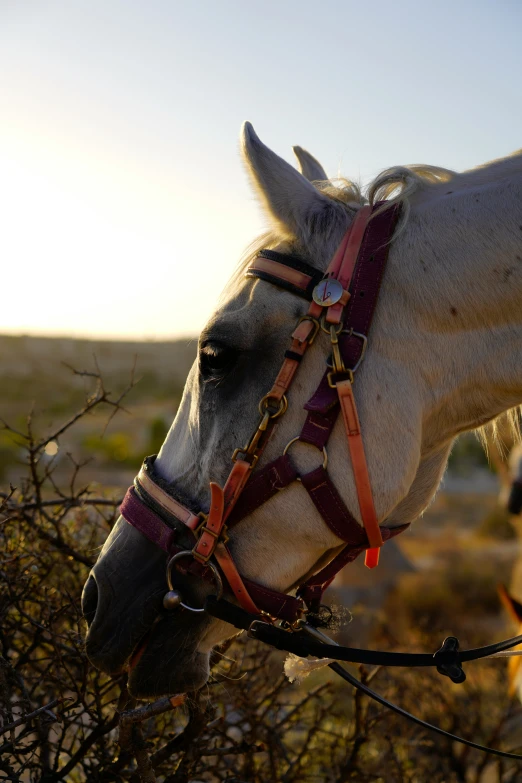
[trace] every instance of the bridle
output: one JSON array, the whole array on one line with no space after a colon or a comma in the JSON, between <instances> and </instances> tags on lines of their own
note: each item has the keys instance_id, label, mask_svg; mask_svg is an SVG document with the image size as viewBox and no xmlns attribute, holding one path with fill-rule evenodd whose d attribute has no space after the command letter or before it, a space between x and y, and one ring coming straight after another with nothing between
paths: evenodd
<instances>
[{"instance_id":1,"label":"bridle","mask_svg":"<svg viewBox=\"0 0 522 783\"><path fill-rule=\"evenodd\" d=\"M384 541L407 528L379 527L373 499L352 385L355 373L364 358L370 326L392 236L398 219L399 207L373 208L366 206L360 209L324 274L298 258L267 250L261 251L246 270L246 276L275 284L310 301L308 312L297 323L280 369L270 391L259 402L260 421L249 442L232 453L232 468L223 488L212 481L209 513L194 512L176 501L154 473L154 458L146 459L133 487L129 489L122 506L122 516L172 556L166 571L170 582L173 568L183 567L184 571L221 583L221 572L240 606L250 614L267 616L292 624L301 619L306 610L318 610L323 592L340 569L366 549L366 565L377 566L380 547ZM227 546L228 530L295 481L299 480L328 526L346 545L332 561L300 586L296 598L258 585L240 575ZM252 474L275 427L288 408L287 395L303 356L322 330L329 335L332 349L331 360L316 391L305 405L306 419L299 435L291 439L280 456ZM357 490L363 528L350 512L329 477L327 470L327 443L341 411L344 421ZM299 476L291 460L290 451L297 441L313 446L323 454L322 464L311 472ZM194 534L196 540L193 549L182 549L175 544L180 521ZM165 597L165 603L173 606L175 598ZM217 560L218 571L211 558Z\"/></svg>"},{"instance_id":2,"label":"bridle","mask_svg":"<svg viewBox=\"0 0 522 783\"><path fill-rule=\"evenodd\" d=\"M247 631L267 644L305 657L309 655L369 664L400 666L432 666L455 682L464 682L463 662L499 653L522 642L522 636L475 650L459 651L457 639L450 636L436 654L385 653L337 646L319 630L322 595L338 572L365 550L367 567L377 567L382 543L407 529L408 525L392 528L378 525L353 389L354 376L365 356L371 324L390 245L400 212L400 205L381 203L359 209L324 274L298 257L263 249L246 269L246 277L266 281L310 301L308 312L299 319L271 390L259 402L260 423L247 444L232 453L232 468L223 487L211 481L209 513L189 509L174 498L175 488L156 474L153 457L147 458L120 508L123 518L169 555L167 570L168 591L163 598L163 608L205 612ZM300 584L294 597L258 584L240 575L227 544L229 530L295 481L300 481L326 524L345 545L329 563ZM332 352L318 387L305 405L306 417L300 434L290 440L281 455L261 468L256 467L274 429L287 410L289 390L304 355L321 331L329 336ZM349 510L328 475L327 443L341 412L355 481L362 527ZM200 607L188 605L174 584L173 575L177 570L213 583L217 592ZM518 759L522 756L480 746L431 726L383 699L335 662L329 664L338 674L371 697L420 724L480 750ZM289 454L296 442L312 445L322 453L322 465L299 476ZM181 547L178 540L183 531L193 537L193 548ZM224 579L237 604L222 598Z\"/></svg>"}]
</instances>

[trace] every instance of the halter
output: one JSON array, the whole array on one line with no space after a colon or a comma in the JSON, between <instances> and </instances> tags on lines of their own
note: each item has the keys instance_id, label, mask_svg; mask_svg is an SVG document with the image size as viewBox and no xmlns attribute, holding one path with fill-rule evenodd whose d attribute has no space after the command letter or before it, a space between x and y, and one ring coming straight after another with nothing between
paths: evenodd
<instances>
[{"instance_id":1,"label":"halter","mask_svg":"<svg viewBox=\"0 0 522 783\"><path fill-rule=\"evenodd\" d=\"M310 301L308 312L297 323L282 365L272 387L259 403L260 422L249 442L232 453L233 466L223 488L214 482L210 483L211 497L209 513L193 512L172 497L172 486L161 481L154 471L154 458L146 459L134 484L127 493L120 511L124 518L170 555L167 571L169 590L164 605L174 609L177 601L172 584L172 570L178 569L213 581L221 594L223 576L241 607L250 614L265 615L293 624L308 610L317 611L324 591L341 568L366 550L366 565L372 569L378 564L379 549L385 541L406 529L407 525L395 528L380 527L375 510L353 389L354 375L364 358L372 319L388 253L389 245L399 214L398 205L384 209L379 205L360 208L324 275L301 259L263 249L246 270L246 277L267 281ZM300 481L325 522L345 546L332 561L300 586L296 598L267 588L240 576L227 545L229 529L295 481ZM280 456L260 469L254 471L275 426L288 408L287 394L305 353L321 331L329 335L332 353L318 388L305 405L306 418L300 434L291 439ZM346 506L327 473L327 444L340 412L343 418L356 486L362 527ZM311 472L299 476L291 460L291 450L298 441L314 447L322 454L322 464ZM181 523L195 536L195 543L191 551L176 544ZM211 562L214 558L220 570ZM197 610L185 604L183 608Z\"/></svg>"},{"instance_id":2,"label":"halter","mask_svg":"<svg viewBox=\"0 0 522 783\"><path fill-rule=\"evenodd\" d=\"M240 628L269 645L305 657L309 655L365 664L417 667L432 666L458 684L466 679L461 662L502 654L522 641L522 635L480 649L459 651L458 639L449 636L435 654L393 653L340 647L317 629L322 595L339 571L365 551L368 568L377 567L382 544L409 527L378 526L353 388L354 376L365 356L370 328L391 241L401 206L380 204L360 208L324 274L299 258L263 249L246 270L246 277L268 282L310 301L308 313L300 318L292 334L290 346L270 391L259 401L260 422L248 443L231 454L233 466L223 487L210 481L211 500L208 513L187 508L174 498L175 488L156 474L153 457L146 458L120 509L125 520L168 554L167 575L168 590L162 602L166 610L181 608L193 612L204 612ZM227 546L229 530L295 481L299 481L328 526L346 546L323 568L300 585L295 597L260 585L240 575ZM316 391L303 407L307 414L301 432L289 441L281 455L260 469L256 466L276 425L288 408L287 395L304 354L322 331L330 337L331 355ZM349 510L328 475L327 443L341 412L355 481L362 527ZM333 662L328 665L351 684L375 700L424 727L485 752L520 760L522 756L478 745L425 722L382 698L338 664ZM213 582L217 595L208 597L201 608L185 603L172 578L175 570ZM289 453L297 442L312 445L322 456L322 464L312 471L299 476ZM239 606L223 599L223 577ZM191 550L178 544L178 540L185 532L194 539Z\"/></svg>"}]
</instances>

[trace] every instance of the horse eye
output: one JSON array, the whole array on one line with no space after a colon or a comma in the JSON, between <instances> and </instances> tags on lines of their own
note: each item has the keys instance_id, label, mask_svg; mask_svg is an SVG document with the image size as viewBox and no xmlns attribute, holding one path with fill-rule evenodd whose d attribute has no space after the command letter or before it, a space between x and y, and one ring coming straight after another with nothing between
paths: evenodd
<instances>
[{"instance_id":1,"label":"horse eye","mask_svg":"<svg viewBox=\"0 0 522 783\"><path fill-rule=\"evenodd\" d=\"M218 343L207 343L201 347L199 356L200 370L205 380L209 380L221 378L232 369L238 358L238 351L234 348Z\"/></svg>"}]
</instances>

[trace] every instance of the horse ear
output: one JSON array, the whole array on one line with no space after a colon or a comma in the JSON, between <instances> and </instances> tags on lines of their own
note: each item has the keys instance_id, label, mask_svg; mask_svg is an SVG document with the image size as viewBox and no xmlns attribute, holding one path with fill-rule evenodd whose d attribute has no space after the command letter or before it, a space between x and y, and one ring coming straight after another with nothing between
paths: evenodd
<instances>
[{"instance_id":1,"label":"horse ear","mask_svg":"<svg viewBox=\"0 0 522 783\"><path fill-rule=\"evenodd\" d=\"M327 181L328 177L325 171L317 159L310 154L310 153L299 146L293 146L293 151L298 161L300 170L304 177L311 182L318 181Z\"/></svg>"},{"instance_id":2,"label":"horse ear","mask_svg":"<svg viewBox=\"0 0 522 783\"><path fill-rule=\"evenodd\" d=\"M321 225L327 225L340 206L321 193L300 173L288 163L274 153L261 142L250 123L246 122L243 127L241 138L242 153L247 168L270 216L303 243L307 242L313 233L321 231Z\"/></svg>"}]
</instances>

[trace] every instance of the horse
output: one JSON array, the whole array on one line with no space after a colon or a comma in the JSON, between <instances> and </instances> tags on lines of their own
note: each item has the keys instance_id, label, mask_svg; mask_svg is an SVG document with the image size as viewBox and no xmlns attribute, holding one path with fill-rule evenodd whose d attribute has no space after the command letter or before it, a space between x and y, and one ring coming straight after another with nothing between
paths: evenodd
<instances>
[{"instance_id":1,"label":"horse","mask_svg":"<svg viewBox=\"0 0 522 783\"><path fill-rule=\"evenodd\" d=\"M188 376L180 407L154 464L155 481L176 503L215 514L235 449L241 452L259 423L258 401L264 398L278 372L295 323L306 316L308 303L290 290L244 274L263 248L278 257L298 258L321 277L345 237L366 209L373 209L369 226L383 208L400 207L400 217L388 241L388 258L371 328L371 338L353 383L376 518L382 532L393 533L420 517L432 500L441 481L454 440L460 433L480 428L522 404L522 319L522 151L462 173L427 165L393 167L383 172L370 184L365 195L349 180L330 182L320 164L302 148L295 147L299 171L268 148L247 122L241 133L242 157L270 227L248 250L200 336L198 356ZM112 675L129 671L128 688L137 699L197 690L208 680L210 651L237 631L227 622L201 612L165 610L165 552L121 516L110 534L85 585L82 597L87 624L86 651L93 665ZM346 544L324 520L300 482L295 480L245 516L229 533L228 548L243 579L292 596L303 581L336 558ZM303 406L314 390L332 351L332 341L319 329L312 348L302 358L285 410L252 471L253 477L292 443L291 460L299 474L316 468L322 458L315 448L294 442L304 422ZM338 420L328 443L328 475L359 526L363 521L343 424ZM191 604L213 590L188 573L175 572L176 587L191 594ZM190 297L197 307L197 290L205 281L196 273ZM209 531L205 514L198 521Z\"/></svg>"}]
</instances>

